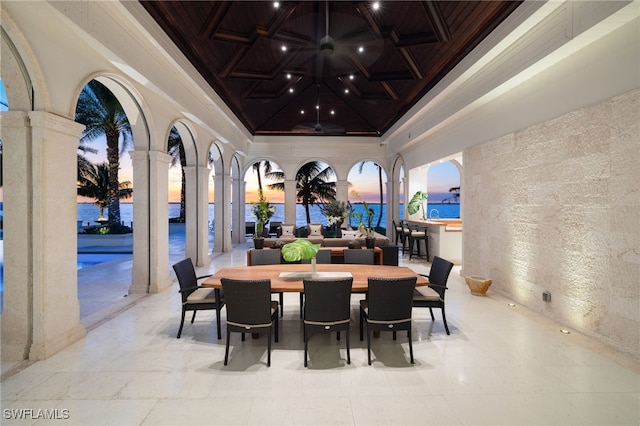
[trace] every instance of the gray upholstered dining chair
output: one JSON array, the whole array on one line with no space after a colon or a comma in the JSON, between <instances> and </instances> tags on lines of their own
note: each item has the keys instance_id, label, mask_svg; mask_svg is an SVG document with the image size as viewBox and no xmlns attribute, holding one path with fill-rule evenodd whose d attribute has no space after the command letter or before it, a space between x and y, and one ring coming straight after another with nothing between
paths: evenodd
<instances>
[{"instance_id":1,"label":"gray upholstered dining chair","mask_svg":"<svg viewBox=\"0 0 640 426\"><path fill-rule=\"evenodd\" d=\"M280 264L281 262L281 249L250 249L249 254L250 258L251 266L265 265ZM283 302L284 297L282 292L278 292L279 297L280 309L280 316L283 316Z\"/></svg>"},{"instance_id":2,"label":"gray upholstered dining chair","mask_svg":"<svg viewBox=\"0 0 640 426\"><path fill-rule=\"evenodd\" d=\"M271 340L272 330L275 326L275 342L278 342L278 302L270 300L271 290L271 283L269 279L259 280L240 280L225 278L221 278L222 287L225 294L227 306L227 333L224 366L228 363L231 332L238 332L242 334L242 341L245 341L245 333L250 333L268 330L268 345L267 366L270 367L271 355Z\"/></svg>"},{"instance_id":3,"label":"gray upholstered dining chair","mask_svg":"<svg viewBox=\"0 0 640 426\"><path fill-rule=\"evenodd\" d=\"M350 348L349 337L350 315L350 301L353 278L340 278L336 279L303 279L305 297L303 321L304 333L304 366L307 367L309 337L312 332L337 332L337 339L339 340L341 331L346 331L346 342L347 364L350 364Z\"/></svg>"},{"instance_id":4,"label":"gray upholstered dining chair","mask_svg":"<svg viewBox=\"0 0 640 426\"><path fill-rule=\"evenodd\" d=\"M344 249L344 264L365 264L374 265L374 249Z\"/></svg>"},{"instance_id":5,"label":"gray upholstered dining chair","mask_svg":"<svg viewBox=\"0 0 640 426\"><path fill-rule=\"evenodd\" d=\"M367 341L368 363L371 366L371 331L392 331L395 341L397 331L406 330L409 342L410 358L411 363L414 363L411 332L412 299L417 279L415 276L403 278L382 278L372 277L368 279L368 299L360 301L360 340L363 341L363 327L366 323L367 331Z\"/></svg>"},{"instance_id":6,"label":"gray upholstered dining chair","mask_svg":"<svg viewBox=\"0 0 640 426\"><path fill-rule=\"evenodd\" d=\"M450 335L445 313L445 293L447 289L446 285L451 271L453 267L453 263L434 255L429 275L422 275L427 277L430 283L428 287L416 287L413 299L413 307L422 307L429 308L432 321L435 321L432 309L437 308L441 309L444 326L447 335Z\"/></svg>"},{"instance_id":7,"label":"gray upholstered dining chair","mask_svg":"<svg viewBox=\"0 0 640 426\"><path fill-rule=\"evenodd\" d=\"M216 290L209 288L204 288L198 285L198 280L209 277L208 275L197 277L191 258L187 258L173 265L173 268L179 283L182 302L182 310L180 326L176 337L180 339L183 328L185 317L187 311L193 311L193 315L191 321L193 324L197 310L216 310L217 335L219 340L221 337L221 329L220 310L225 304L223 295L220 293L217 301L215 294Z\"/></svg>"},{"instance_id":8,"label":"gray upholstered dining chair","mask_svg":"<svg viewBox=\"0 0 640 426\"><path fill-rule=\"evenodd\" d=\"M331 264L332 258L331 249L320 249L316 254L316 264ZM303 318L304 293L300 293L300 318ZM311 261L307 259L302 259L300 263L310 263Z\"/></svg>"}]
</instances>

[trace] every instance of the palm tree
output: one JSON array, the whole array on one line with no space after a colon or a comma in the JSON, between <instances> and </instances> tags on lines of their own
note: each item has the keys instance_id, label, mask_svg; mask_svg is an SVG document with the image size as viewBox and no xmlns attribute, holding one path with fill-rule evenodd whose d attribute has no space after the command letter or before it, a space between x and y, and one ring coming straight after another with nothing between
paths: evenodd
<instances>
[{"instance_id":1,"label":"palm tree","mask_svg":"<svg viewBox=\"0 0 640 426\"><path fill-rule=\"evenodd\" d=\"M104 136L107 143L108 184L106 197L108 212L108 220L110 224L121 224L119 199L120 187L118 176L120 155L132 142L131 126L121 105L113 94L104 85L93 79L83 89L79 97L75 117L76 121L86 126L79 143L89 142Z\"/></svg>"},{"instance_id":2,"label":"palm tree","mask_svg":"<svg viewBox=\"0 0 640 426\"><path fill-rule=\"evenodd\" d=\"M269 160L264 161L256 162L252 165L252 168L257 175L258 183L259 193L263 193L262 177L260 172L261 166L263 166L264 172L265 177L270 176L272 171L272 166Z\"/></svg>"},{"instance_id":3,"label":"palm tree","mask_svg":"<svg viewBox=\"0 0 640 426\"><path fill-rule=\"evenodd\" d=\"M380 214L377 223L376 228L380 228L382 218L383 204L384 201L383 196L383 187L382 168L379 164L374 162L374 166L377 168L379 181L379 200L380 208L379 210ZM368 161L362 161L359 165L358 172L362 174L364 166Z\"/></svg>"},{"instance_id":4,"label":"palm tree","mask_svg":"<svg viewBox=\"0 0 640 426\"><path fill-rule=\"evenodd\" d=\"M109 185L110 181L109 176L110 166L106 163L102 163L97 165L90 164L78 178L77 189L77 195L95 199L94 204L100 208L100 213L98 221L104 220L103 213L104 209L108 207L109 201L108 197L109 191ZM119 184L118 198L121 199L131 198L133 193L131 182L126 181Z\"/></svg>"},{"instance_id":5,"label":"palm tree","mask_svg":"<svg viewBox=\"0 0 640 426\"><path fill-rule=\"evenodd\" d=\"M316 204L322 204L327 203L336 199L336 182L329 182L329 179L334 178L335 174L332 168L321 162L317 161L313 161L305 164L296 172L296 193L297 201L304 205L306 215L307 223L311 222L309 206ZM280 171L272 171L265 175L274 180L279 181L267 186L271 189L284 191L284 173Z\"/></svg>"},{"instance_id":6,"label":"palm tree","mask_svg":"<svg viewBox=\"0 0 640 426\"><path fill-rule=\"evenodd\" d=\"M185 219L186 191L186 182L184 168L186 164L186 157L184 147L179 132L174 125L171 129L168 140L168 153L171 157L170 167L180 166L181 170L181 183L180 206L179 218L183 223Z\"/></svg>"}]
</instances>

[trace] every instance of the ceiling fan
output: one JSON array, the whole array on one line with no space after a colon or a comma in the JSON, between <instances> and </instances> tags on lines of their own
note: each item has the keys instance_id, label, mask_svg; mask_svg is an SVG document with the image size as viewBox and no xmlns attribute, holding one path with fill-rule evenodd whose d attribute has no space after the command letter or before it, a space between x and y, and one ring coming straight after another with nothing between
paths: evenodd
<instances>
[{"instance_id":1,"label":"ceiling fan","mask_svg":"<svg viewBox=\"0 0 640 426\"><path fill-rule=\"evenodd\" d=\"M295 126L292 131L306 134L315 133L313 134L332 135L340 135L345 134L345 130L343 127L330 123L320 123L320 116L321 107L320 102L320 85L318 82L317 87L317 101L315 106L316 112L316 123L306 123Z\"/></svg>"}]
</instances>

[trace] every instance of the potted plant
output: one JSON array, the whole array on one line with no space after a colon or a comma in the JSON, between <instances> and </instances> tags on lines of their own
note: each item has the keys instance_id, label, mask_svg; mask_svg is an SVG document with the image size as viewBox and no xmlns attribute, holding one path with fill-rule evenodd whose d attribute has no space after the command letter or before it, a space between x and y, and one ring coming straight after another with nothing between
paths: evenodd
<instances>
[{"instance_id":1,"label":"potted plant","mask_svg":"<svg viewBox=\"0 0 640 426\"><path fill-rule=\"evenodd\" d=\"M365 243L367 248L374 248L375 246L374 228L373 228L372 224L375 213L373 209L369 207L368 203L365 201L363 201L363 207L365 211L367 224L366 227L362 221L363 215L360 215L361 220L358 228L363 235L365 235Z\"/></svg>"},{"instance_id":2,"label":"potted plant","mask_svg":"<svg viewBox=\"0 0 640 426\"><path fill-rule=\"evenodd\" d=\"M407 208L408 213L412 215L416 213L421 210L422 212L422 219L426 221L426 211L425 206L428 196L428 194L422 191L417 191L413 196L408 205Z\"/></svg>"},{"instance_id":3,"label":"potted plant","mask_svg":"<svg viewBox=\"0 0 640 426\"><path fill-rule=\"evenodd\" d=\"M264 245L265 227L269 220L275 212L275 207L268 202L261 191L259 191L259 201L253 204L253 213L256 218L256 226L254 238L254 247L257 249L262 249Z\"/></svg>"},{"instance_id":4,"label":"potted plant","mask_svg":"<svg viewBox=\"0 0 640 426\"><path fill-rule=\"evenodd\" d=\"M343 223L349 216L351 212L351 206L348 202L334 200L320 207L324 216L327 217L328 224L334 227L335 231L335 237L340 239L341 235L341 227Z\"/></svg>"},{"instance_id":5,"label":"potted plant","mask_svg":"<svg viewBox=\"0 0 640 426\"><path fill-rule=\"evenodd\" d=\"M316 271L316 255L320 248L320 244L316 244L312 243L308 240L299 239L282 246L281 253L284 260L288 262L292 262L299 261L303 259L311 261L311 276L315 275Z\"/></svg>"}]
</instances>

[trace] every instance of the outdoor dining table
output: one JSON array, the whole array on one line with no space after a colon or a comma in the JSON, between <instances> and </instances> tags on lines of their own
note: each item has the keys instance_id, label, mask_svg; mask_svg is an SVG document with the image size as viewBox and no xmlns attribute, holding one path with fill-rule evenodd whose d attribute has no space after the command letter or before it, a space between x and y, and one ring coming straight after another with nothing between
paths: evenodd
<instances>
[{"instance_id":1,"label":"outdoor dining table","mask_svg":"<svg viewBox=\"0 0 640 426\"><path fill-rule=\"evenodd\" d=\"M311 272L311 264L275 264L270 265L227 267L220 269L202 282L201 286L219 289L223 286L220 281L221 277L246 280L271 279L271 292L296 292L300 293L304 291L302 273ZM368 277L400 278L413 276L417 277L416 286L426 286L430 283L427 278L404 266L349 264L317 264L316 269L317 274L315 278L337 278L351 276L353 279L352 292L357 293L368 292Z\"/></svg>"}]
</instances>

